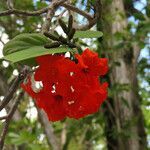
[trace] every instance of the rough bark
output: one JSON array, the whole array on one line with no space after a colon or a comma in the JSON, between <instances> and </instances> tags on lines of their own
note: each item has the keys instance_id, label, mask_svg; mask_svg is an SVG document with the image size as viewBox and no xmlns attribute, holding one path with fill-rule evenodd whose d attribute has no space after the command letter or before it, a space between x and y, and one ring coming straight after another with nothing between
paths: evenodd
<instances>
[{"instance_id":1,"label":"rough bark","mask_svg":"<svg viewBox=\"0 0 150 150\"><path fill-rule=\"evenodd\" d=\"M105 53L109 58L111 66L115 62L119 62L119 66L113 66L110 72L110 76L109 76L111 88L112 87L117 84L122 85L128 85L129 90L122 90L118 92L115 92L109 102L109 109L107 104L105 107L106 127L107 144L109 150L146 150L146 136L144 128L143 117L142 112L140 106L140 98L138 94L137 71L136 73L137 65L137 60L140 50L135 42L130 48L124 48L124 46L118 50L114 50L111 54ZM102 14L103 18L100 18L100 21L98 25L98 30L103 30L104 34L104 39L107 35L107 41L103 40L103 48L107 49L111 48L119 42L114 38L114 34L118 32L124 32L127 27L127 22L126 13L124 7L123 0L114 0L110 3L106 2L102 2L103 6L102 7L103 9ZM110 106L113 110L113 114L110 110ZM103 21L105 24L101 25ZM102 44L101 40L100 41ZM115 132L115 137L114 135Z\"/></svg>"}]
</instances>

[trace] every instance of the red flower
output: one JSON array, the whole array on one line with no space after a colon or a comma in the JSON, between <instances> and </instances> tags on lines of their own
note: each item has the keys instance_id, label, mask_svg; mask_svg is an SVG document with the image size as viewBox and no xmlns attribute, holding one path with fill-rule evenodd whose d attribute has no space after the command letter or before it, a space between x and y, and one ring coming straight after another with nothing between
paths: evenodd
<instances>
[{"instance_id":1,"label":"red flower","mask_svg":"<svg viewBox=\"0 0 150 150\"><path fill-rule=\"evenodd\" d=\"M84 86L86 85L81 86L81 87L77 85L75 87L75 85L71 87L74 89L74 93L71 89L65 96L64 99L64 108L65 106L67 116L71 118L75 118L78 119L83 117L89 114L91 114L97 112L99 109L100 105L106 98L107 93L105 88L103 86L99 86L99 89L93 89L89 86Z\"/></svg>"},{"instance_id":2,"label":"red flower","mask_svg":"<svg viewBox=\"0 0 150 150\"><path fill-rule=\"evenodd\" d=\"M81 54L83 55L76 54L76 58L78 59L79 65L82 69L82 72L87 73L89 73L89 75L94 76L92 75L97 76L105 75L107 73L108 69L108 62L106 58L98 58L98 54L94 52L90 51L87 47L87 49L85 49L83 53Z\"/></svg>"},{"instance_id":3,"label":"red flower","mask_svg":"<svg viewBox=\"0 0 150 150\"><path fill-rule=\"evenodd\" d=\"M98 111L100 106L107 96L107 83L100 84L99 80L99 76L103 75L107 72L108 68L107 63L107 58L100 59L96 53L92 52L88 49L87 49L80 55L77 54L75 57L79 60L77 64L69 59L64 57L65 56L48 55L37 57L36 60L39 66L35 72L34 77L28 77L27 83L22 84L22 88L32 97L34 98L39 108L41 108L47 113L49 120L54 121L62 120L67 117L78 119L87 115L94 113ZM34 87L37 81L42 83L42 86L39 90Z\"/></svg>"},{"instance_id":4,"label":"red flower","mask_svg":"<svg viewBox=\"0 0 150 150\"><path fill-rule=\"evenodd\" d=\"M54 121L61 120L65 118L66 117L65 110L63 109L61 109L63 104L62 105L63 101L63 97L60 95L54 94L56 93L52 94L51 92L48 92L52 90L52 88L48 91L46 87L43 86L43 89L42 89L38 92L33 91L32 86L31 79L29 76L27 84L22 84L22 88L34 99L36 100L36 103L38 107L43 109L47 113L49 120Z\"/></svg>"}]
</instances>

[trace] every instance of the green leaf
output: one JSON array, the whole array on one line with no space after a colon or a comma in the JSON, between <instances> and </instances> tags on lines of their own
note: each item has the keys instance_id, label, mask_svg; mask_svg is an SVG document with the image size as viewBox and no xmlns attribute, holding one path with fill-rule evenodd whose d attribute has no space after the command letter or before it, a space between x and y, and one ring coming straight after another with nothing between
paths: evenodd
<instances>
[{"instance_id":1,"label":"green leaf","mask_svg":"<svg viewBox=\"0 0 150 150\"><path fill-rule=\"evenodd\" d=\"M21 34L17 36L13 39L8 42L4 47L3 51L4 57L4 59L9 60L7 61L17 62L25 60L39 56L49 54L60 53L69 51L70 50L66 47L52 48L48 49L44 48L44 46L46 43L50 43L53 41L48 40L44 35L37 33L30 34L28 33L24 33L26 34Z\"/></svg>"},{"instance_id":2,"label":"green leaf","mask_svg":"<svg viewBox=\"0 0 150 150\"><path fill-rule=\"evenodd\" d=\"M25 34L21 34L17 36L11 40L4 46L3 51L4 56L5 56L12 53L23 50L31 48L34 46L39 46L44 47L45 44L49 42L50 43L51 41L47 39L44 35L37 33L29 34L31 33L23 33Z\"/></svg>"},{"instance_id":3,"label":"green leaf","mask_svg":"<svg viewBox=\"0 0 150 150\"><path fill-rule=\"evenodd\" d=\"M14 138L18 138L19 136L19 135L13 132L10 132L9 135L9 137Z\"/></svg>"},{"instance_id":4,"label":"green leaf","mask_svg":"<svg viewBox=\"0 0 150 150\"><path fill-rule=\"evenodd\" d=\"M99 38L103 36L103 33L99 31L94 31L89 30L85 31L76 31L75 36L74 34L74 38Z\"/></svg>"},{"instance_id":5,"label":"green leaf","mask_svg":"<svg viewBox=\"0 0 150 150\"><path fill-rule=\"evenodd\" d=\"M44 47L39 46L35 46L24 50L13 53L6 56L3 58L9 61L12 61L13 63L17 62L31 58L32 58L43 55L49 54L60 53L69 51L70 50L66 47L53 48L49 49L45 49Z\"/></svg>"}]
</instances>

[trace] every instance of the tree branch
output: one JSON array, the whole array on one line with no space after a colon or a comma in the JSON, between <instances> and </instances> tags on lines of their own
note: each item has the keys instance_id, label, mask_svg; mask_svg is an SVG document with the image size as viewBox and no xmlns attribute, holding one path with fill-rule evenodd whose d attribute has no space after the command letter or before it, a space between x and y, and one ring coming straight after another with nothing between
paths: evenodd
<instances>
[{"instance_id":1,"label":"tree branch","mask_svg":"<svg viewBox=\"0 0 150 150\"><path fill-rule=\"evenodd\" d=\"M26 77L29 72L29 67L25 66L17 77L13 83L10 87L8 91L1 104L0 105L0 112L4 107L5 109L5 106L9 103L12 98L18 87L23 81Z\"/></svg>"},{"instance_id":2,"label":"tree branch","mask_svg":"<svg viewBox=\"0 0 150 150\"><path fill-rule=\"evenodd\" d=\"M8 91L9 87L8 89L9 85L7 83L6 79L5 78L7 77L5 77L2 69L0 69L0 95L4 95L5 92ZM15 114L12 119L15 121L20 120L21 119L21 115L19 111L16 110ZM8 103L7 107L5 107L6 112L8 113L12 106L12 105L11 101L10 103ZM3 116L0 118L0 120L3 120L6 119L4 118L8 116ZM13 82L12 80L11 83Z\"/></svg>"},{"instance_id":3,"label":"tree branch","mask_svg":"<svg viewBox=\"0 0 150 150\"><path fill-rule=\"evenodd\" d=\"M95 8L94 13L95 11L94 16L95 17L92 17L89 21L88 19L88 23L84 25L78 26L80 25L75 24L74 27L76 30L87 30L93 27L97 22L97 21L100 17L100 13L99 12L102 8L101 1L100 0L96 0L94 8Z\"/></svg>"},{"instance_id":4,"label":"tree branch","mask_svg":"<svg viewBox=\"0 0 150 150\"><path fill-rule=\"evenodd\" d=\"M67 0L53 0L51 3L51 5L49 5L47 14L46 19L42 27L42 33L46 32L44 31L49 31L49 26L50 28L51 21L54 15L55 11L59 5L66 1Z\"/></svg>"},{"instance_id":5,"label":"tree branch","mask_svg":"<svg viewBox=\"0 0 150 150\"><path fill-rule=\"evenodd\" d=\"M66 3L66 0L52 0L51 4L49 6L39 10L35 11L29 11L14 9L16 8L11 9L1 12L0 11L0 16L7 16L12 14L28 16L38 16L42 14L47 13L46 20L44 23L44 25L42 27L42 32L44 33L45 31L49 31L49 26L50 28L51 21L54 15L56 9L60 6L65 7L67 9L77 13L83 16L88 19L88 23L86 25L80 26L76 24L74 26L75 29L80 30L85 30L89 29L95 25L97 21L98 17L97 14L100 14L96 12L98 12L100 8L97 7L101 5L97 5L97 2L98 4L99 0L96 1L96 7L95 7L96 9L95 14L93 16L86 12L70 4Z\"/></svg>"},{"instance_id":6,"label":"tree branch","mask_svg":"<svg viewBox=\"0 0 150 150\"><path fill-rule=\"evenodd\" d=\"M61 6L65 7L67 9L77 13L83 16L89 20L90 21L92 21L92 22L93 23L90 23L89 27L93 25L92 24L94 23L92 20L93 20L94 17L88 13L87 13L72 5L66 3L62 3L66 1L64 0L59 0L61 1L56 0L58 1L53 1L50 5L50 6L44 8L36 11L29 11L14 9L16 8L11 9L1 12L0 11L0 16L7 16L13 14L19 15L30 16L38 16L45 13L49 12L48 15L47 19L50 20L52 20L49 18L53 17L54 9L56 9L56 7Z\"/></svg>"},{"instance_id":7,"label":"tree branch","mask_svg":"<svg viewBox=\"0 0 150 150\"><path fill-rule=\"evenodd\" d=\"M53 150L60 150L60 144L59 144L57 139L54 133L53 128L50 123L48 119L46 114L36 106L36 105L35 103L36 108L37 108L39 120L41 124L44 129L45 134L47 138L47 143L48 141L49 146L52 146Z\"/></svg>"},{"instance_id":8,"label":"tree branch","mask_svg":"<svg viewBox=\"0 0 150 150\"><path fill-rule=\"evenodd\" d=\"M83 25L79 26L78 24L74 24L74 28L77 30L87 30L91 28L96 24L97 20L97 18L94 18L94 19L90 21L85 25Z\"/></svg>"},{"instance_id":9,"label":"tree branch","mask_svg":"<svg viewBox=\"0 0 150 150\"><path fill-rule=\"evenodd\" d=\"M7 16L13 14L19 15L32 16L38 16L42 14L47 12L49 8L47 7L44 8L36 11L28 11L15 9L11 9L4 11L0 12L0 16Z\"/></svg>"},{"instance_id":10,"label":"tree branch","mask_svg":"<svg viewBox=\"0 0 150 150\"><path fill-rule=\"evenodd\" d=\"M79 14L83 16L89 20L92 20L93 18L93 16L92 16L88 13L84 11L83 11L80 9L72 5L65 3L64 3L60 5L68 9L69 10L70 10Z\"/></svg>"},{"instance_id":11,"label":"tree branch","mask_svg":"<svg viewBox=\"0 0 150 150\"><path fill-rule=\"evenodd\" d=\"M1 134L0 141L0 150L2 150L4 145L5 138L8 131L9 125L12 118L19 104L19 101L20 103L22 96L23 98L24 93L22 92L21 92L14 103L8 115L6 116L5 117L6 121L4 123L4 127Z\"/></svg>"},{"instance_id":12,"label":"tree branch","mask_svg":"<svg viewBox=\"0 0 150 150\"><path fill-rule=\"evenodd\" d=\"M4 120L7 119L8 116L7 115L5 116L0 117L0 120Z\"/></svg>"}]
</instances>

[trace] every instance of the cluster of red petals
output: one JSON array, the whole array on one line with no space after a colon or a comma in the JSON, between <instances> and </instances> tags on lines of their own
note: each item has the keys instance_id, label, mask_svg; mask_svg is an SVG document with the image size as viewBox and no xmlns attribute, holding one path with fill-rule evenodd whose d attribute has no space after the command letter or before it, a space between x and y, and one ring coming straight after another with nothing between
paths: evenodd
<instances>
[{"instance_id":1,"label":"cluster of red petals","mask_svg":"<svg viewBox=\"0 0 150 150\"><path fill-rule=\"evenodd\" d=\"M100 84L99 77L106 74L108 70L107 58L98 58L98 54L87 49L81 55L77 54L75 56L77 62L71 60L63 55L48 55L37 57L36 60L39 65L33 77L28 77L28 81L21 86L32 98L36 100L38 107L43 109L47 113L49 120L54 121L62 120L67 117L78 119L87 115L94 113L98 111L100 106L107 96L107 83ZM33 86L36 82L41 83L41 87L39 90L35 90Z\"/></svg>"}]
</instances>

